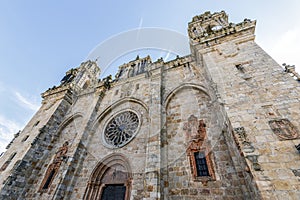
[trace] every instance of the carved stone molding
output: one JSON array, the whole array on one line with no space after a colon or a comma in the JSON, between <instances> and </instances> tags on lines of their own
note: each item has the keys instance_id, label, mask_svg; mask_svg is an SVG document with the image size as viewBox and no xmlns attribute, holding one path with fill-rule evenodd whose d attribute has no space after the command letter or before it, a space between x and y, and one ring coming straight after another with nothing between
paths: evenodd
<instances>
[{"instance_id":1,"label":"carved stone molding","mask_svg":"<svg viewBox=\"0 0 300 200\"><path fill-rule=\"evenodd\" d=\"M261 171L261 167L259 163L258 162L258 155L248 155L245 157L251 161L253 169L256 171Z\"/></svg>"},{"instance_id":2,"label":"carved stone molding","mask_svg":"<svg viewBox=\"0 0 300 200\"><path fill-rule=\"evenodd\" d=\"M93 171L89 180L83 199L86 200L91 200L102 199L103 195L108 195L106 188L108 187L119 186L123 188L124 200L129 200L130 196L132 181L132 175L131 168L127 159L121 154L114 153L108 156L98 163L98 164ZM115 194L110 194L113 195Z\"/></svg>"},{"instance_id":3,"label":"carved stone molding","mask_svg":"<svg viewBox=\"0 0 300 200\"><path fill-rule=\"evenodd\" d=\"M237 144L240 150L246 153L251 153L255 150L248 138L245 130L244 127L239 127L234 129L234 137Z\"/></svg>"}]
</instances>

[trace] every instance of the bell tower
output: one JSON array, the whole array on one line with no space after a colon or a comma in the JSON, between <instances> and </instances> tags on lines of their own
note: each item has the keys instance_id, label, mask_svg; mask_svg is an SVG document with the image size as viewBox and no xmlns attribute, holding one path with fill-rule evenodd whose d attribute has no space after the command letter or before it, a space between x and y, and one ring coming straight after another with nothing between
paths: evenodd
<instances>
[{"instance_id":1,"label":"bell tower","mask_svg":"<svg viewBox=\"0 0 300 200\"><path fill-rule=\"evenodd\" d=\"M71 83L77 87L83 89L84 89L97 82L100 74L100 69L95 62L88 60L90 61L88 61L81 63L80 67L78 67L74 69L73 68L66 72L66 74L61 81L61 85L67 85L65 84Z\"/></svg>"},{"instance_id":2,"label":"bell tower","mask_svg":"<svg viewBox=\"0 0 300 200\"><path fill-rule=\"evenodd\" d=\"M240 23L236 24L228 22L228 15L223 11L217 12L212 14L209 12L205 12L204 14L193 17L192 21L188 25L188 32L190 40L190 44L193 46L199 44L204 46L200 47L210 47L222 43L227 40L228 41L233 39L242 38L241 36L254 37L254 33L255 29L256 21L252 21L248 19L244 19L244 21Z\"/></svg>"},{"instance_id":3,"label":"bell tower","mask_svg":"<svg viewBox=\"0 0 300 200\"><path fill-rule=\"evenodd\" d=\"M195 59L198 67L206 73L207 80L222 109L222 118L229 122L223 126L227 133L226 137L234 138L240 152L241 160L245 160L247 164L245 176L248 180L252 179L252 185L257 185L259 192L263 199L273 198L274 192L269 188L275 188L277 195L282 195L281 190L291 190L290 196L295 195L291 188L296 184L297 176L292 174L298 170L291 166L299 166L299 156L296 152L294 146L300 142L296 129L299 125L300 114L295 112L296 108L293 101L299 101L299 92L291 92L286 88L299 88L299 83L289 75L289 70L285 70L255 42L255 33L256 21L248 19L236 24L229 21L226 13L222 11L213 14L209 12L194 17L188 25L188 30L192 55ZM284 178L281 174L290 174L289 178ZM281 171L280 175L274 175L274 171ZM284 159L289 155L291 159ZM281 169L280 166L288 166ZM236 166L240 166L237 161ZM284 189L281 185L285 185Z\"/></svg>"},{"instance_id":4,"label":"bell tower","mask_svg":"<svg viewBox=\"0 0 300 200\"><path fill-rule=\"evenodd\" d=\"M193 17L192 22L189 23L189 29L188 34L189 32L189 37L193 40L197 40L197 38L205 36L207 36L215 31L225 28L229 26L228 20L228 16L224 11L220 11L222 12L212 14L209 12L205 12L204 14Z\"/></svg>"}]
</instances>

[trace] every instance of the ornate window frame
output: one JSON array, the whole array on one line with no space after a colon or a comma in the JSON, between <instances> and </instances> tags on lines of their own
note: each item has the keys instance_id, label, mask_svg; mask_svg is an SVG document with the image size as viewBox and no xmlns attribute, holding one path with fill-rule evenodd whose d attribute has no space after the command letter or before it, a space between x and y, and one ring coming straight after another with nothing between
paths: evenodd
<instances>
[{"instance_id":1,"label":"ornate window frame","mask_svg":"<svg viewBox=\"0 0 300 200\"><path fill-rule=\"evenodd\" d=\"M184 125L183 130L187 131L186 132L185 134L187 149L186 151L190 164L193 181L199 181L206 185L208 181L211 181L216 180L215 174L211 157L212 157L212 155L209 143L207 140L206 128L206 124L205 124L203 119L199 120L193 115L191 115L188 119L188 120ZM202 176L197 173L197 165L195 155L195 153L199 153L197 152L205 154L206 166L207 166L209 175L207 176Z\"/></svg>"},{"instance_id":2,"label":"ornate window frame","mask_svg":"<svg viewBox=\"0 0 300 200\"><path fill-rule=\"evenodd\" d=\"M193 181L197 181L201 182L205 185L206 185L208 181L212 181L216 180L215 174L212 161L211 158L212 155L211 154L210 148L203 146L203 142L199 141L197 142L192 142L188 148L187 150L187 154L190 162L191 172L193 179ZM197 152L202 153L205 155L206 163L207 169L208 167L209 176L202 176L198 175L197 170L197 166L196 162L195 153L199 153Z\"/></svg>"}]
</instances>

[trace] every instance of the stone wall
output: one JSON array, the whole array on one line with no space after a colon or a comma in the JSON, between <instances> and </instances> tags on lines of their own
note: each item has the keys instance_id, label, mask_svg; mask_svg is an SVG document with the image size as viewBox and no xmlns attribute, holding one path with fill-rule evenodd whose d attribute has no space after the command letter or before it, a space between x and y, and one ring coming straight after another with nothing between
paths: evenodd
<instances>
[{"instance_id":1,"label":"stone wall","mask_svg":"<svg viewBox=\"0 0 300 200\"><path fill-rule=\"evenodd\" d=\"M299 130L299 98L300 92L299 87L299 83L295 80L287 73L253 41L254 37L249 33L245 33L243 37L236 37L230 34L223 43L201 48L195 46L197 52L202 58L206 69L211 76L212 82L216 83L219 92L229 119L232 124L233 128L243 127L247 136L248 141L254 149L252 152L243 150L243 155L247 158L247 162L260 191L264 199L279 198L289 196L293 199L299 199L297 176L292 171L297 170L299 165L299 156L294 146L299 143L299 139L293 136L286 140L279 137L271 130L270 121L277 120L288 119L297 130ZM230 56L219 52L225 52L233 49L233 43L235 54Z\"/></svg>"},{"instance_id":2,"label":"stone wall","mask_svg":"<svg viewBox=\"0 0 300 200\"><path fill-rule=\"evenodd\" d=\"M299 137L300 123L299 102L300 90L299 83L286 72L254 42L255 21L247 20L236 25L228 22L228 16L223 11L212 15L208 12L200 16L195 16L189 26L189 31L191 42L191 55L180 57L166 63L161 59L152 63L150 57L140 58L123 65L113 81L110 76L101 81L96 79L100 71L95 62L87 61L78 68L68 71L60 86L51 88L43 94L44 100L40 109L24 129L14 139L0 161L0 199L83 199L90 200L99 198L107 185L118 184L126 187L125 199L147 200L168 199L280 199L288 197L292 199L299 199L300 156L295 147L300 141ZM133 136L126 145L106 140L105 135L107 126L114 118L123 112L132 113L138 118ZM207 175L198 175L195 156L197 152L203 153L208 167ZM118 127L117 131L124 131L124 125ZM221 29L212 29L219 24Z\"/></svg>"}]
</instances>

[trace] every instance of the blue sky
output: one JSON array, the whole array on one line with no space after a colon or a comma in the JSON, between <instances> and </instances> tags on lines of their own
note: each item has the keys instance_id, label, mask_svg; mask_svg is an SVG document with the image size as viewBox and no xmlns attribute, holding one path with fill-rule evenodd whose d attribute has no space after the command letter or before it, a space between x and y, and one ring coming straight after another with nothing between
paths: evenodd
<instances>
[{"instance_id":1,"label":"blue sky","mask_svg":"<svg viewBox=\"0 0 300 200\"><path fill-rule=\"evenodd\" d=\"M97 0L93 1L66 0L60 1L55 0L49 1L28 0L24 1L18 0L11 1L3 0L0 4L0 152L4 151L6 145L17 131L22 129L39 107L41 101L40 94L53 85L57 85L67 70L80 64L98 44L119 33L141 27L155 27L172 30L186 35L187 23L195 16L209 10L212 12L224 10L229 14L230 21L236 23L241 22L244 18L257 19L256 42L281 64L285 62L300 67L300 60L299 56L300 48L300 14L299 10L300 4L298 0L290 0L286 1L278 0L256 0L248 1L234 0L230 1L204 0L175 0L171 1L161 0L145 1L141 0L119 1L112 0L108 1ZM134 59L135 55L128 59Z\"/></svg>"}]
</instances>

